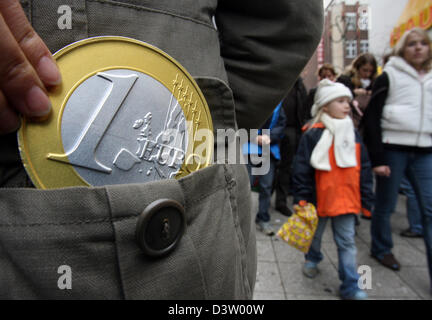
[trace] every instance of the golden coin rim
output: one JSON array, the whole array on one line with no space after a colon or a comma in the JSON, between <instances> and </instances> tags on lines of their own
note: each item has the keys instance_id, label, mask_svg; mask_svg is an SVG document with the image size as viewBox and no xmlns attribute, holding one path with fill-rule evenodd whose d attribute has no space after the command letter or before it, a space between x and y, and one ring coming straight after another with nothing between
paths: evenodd
<instances>
[{"instance_id":1,"label":"golden coin rim","mask_svg":"<svg viewBox=\"0 0 432 320\"><path fill-rule=\"evenodd\" d=\"M68 54L77 52L77 48L82 49L91 44L112 43L116 44L121 43L133 45L138 45L139 50L147 49L146 57L133 63L125 65L119 64L106 65L100 69L94 68L76 76L62 73L63 80L61 85L48 94L53 106L51 119L45 122L29 122L27 118L22 118L22 125L18 132L18 142L20 155L25 169L36 187L42 189L84 186L91 186L76 171L73 165L69 165L45 158L48 153L65 153L62 142L61 133L61 121L64 108L70 96L79 84L98 72L114 69L132 69L151 76L166 87L178 101L185 115L187 122L191 121L191 115L184 105L185 101L176 90L172 89L174 78L164 75L165 69L175 68L179 77L184 81L186 86L194 93L199 111L204 111L201 124L198 129L207 129L213 134L213 126L210 111L205 98L199 87L193 78L180 63L163 51L147 43L132 38L112 36L102 36L81 40L71 44L57 51L53 56L57 61L59 68L67 68L60 59L66 58ZM186 150L184 162L175 178L179 179L198 169L209 166L212 162L213 150L213 136L206 137L205 147L207 152L203 163L196 163L186 164L186 159L194 155L194 150L203 143L194 140L194 128L188 127L188 150ZM164 72L160 72L161 67L155 72L145 68L145 58L155 58L150 55L154 55L162 60ZM38 147L46 145L42 139L56 140L48 145L53 147L52 152L39 152ZM52 168L44 168L44 161L53 161L45 167L57 166L55 175L50 172ZM49 133L55 132L55 138L44 135L41 137L37 134L45 131ZM79 79L66 87L71 78L79 78ZM60 106L55 103L57 99L61 99ZM127 48L132 51L137 47L133 46ZM136 63L144 67L135 67ZM104 62L98 61L98 65ZM35 137L30 133L36 133ZM58 179L53 176L57 175Z\"/></svg>"}]
</instances>

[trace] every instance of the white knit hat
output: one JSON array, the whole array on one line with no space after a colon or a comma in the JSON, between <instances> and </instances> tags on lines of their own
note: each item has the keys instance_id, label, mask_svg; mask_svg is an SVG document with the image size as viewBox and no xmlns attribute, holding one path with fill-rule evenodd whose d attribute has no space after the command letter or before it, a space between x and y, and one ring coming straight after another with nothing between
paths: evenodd
<instances>
[{"instance_id":1,"label":"white knit hat","mask_svg":"<svg viewBox=\"0 0 432 320\"><path fill-rule=\"evenodd\" d=\"M350 89L341 83L331 81L327 79L322 79L319 84L314 98L314 104L311 109L311 114L314 118L318 112L320 108L324 106L333 100L342 97L348 97L351 101L353 97Z\"/></svg>"}]
</instances>

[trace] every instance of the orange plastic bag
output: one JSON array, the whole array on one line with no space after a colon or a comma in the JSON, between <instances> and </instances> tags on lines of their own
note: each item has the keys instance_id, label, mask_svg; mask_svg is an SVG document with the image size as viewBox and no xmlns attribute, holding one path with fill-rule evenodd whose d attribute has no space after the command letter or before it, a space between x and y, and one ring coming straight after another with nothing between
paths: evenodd
<instances>
[{"instance_id":1,"label":"orange plastic bag","mask_svg":"<svg viewBox=\"0 0 432 320\"><path fill-rule=\"evenodd\" d=\"M313 204L302 201L301 200L300 205L294 205L294 214L282 225L277 234L281 238L290 245L303 252L307 253L312 242L318 223L318 218L315 207Z\"/></svg>"}]
</instances>

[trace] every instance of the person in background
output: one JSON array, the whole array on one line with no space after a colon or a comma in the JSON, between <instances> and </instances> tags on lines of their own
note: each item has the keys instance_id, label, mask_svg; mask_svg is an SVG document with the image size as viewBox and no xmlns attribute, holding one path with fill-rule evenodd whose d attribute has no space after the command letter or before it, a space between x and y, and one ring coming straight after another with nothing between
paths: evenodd
<instances>
[{"instance_id":1,"label":"person in background","mask_svg":"<svg viewBox=\"0 0 432 320\"><path fill-rule=\"evenodd\" d=\"M280 142L281 159L276 169L275 182L274 186L276 195L275 204L275 208L285 216L290 216L292 213L287 204L287 199L288 195L292 194L291 187L291 181L292 161L296 151L302 132L302 128L308 118L308 110L305 109L307 97L307 92L301 77L299 77L291 90L282 102L282 107L286 117L286 124L284 130L284 135Z\"/></svg>"},{"instance_id":2,"label":"person in background","mask_svg":"<svg viewBox=\"0 0 432 320\"><path fill-rule=\"evenodd\" d=\"M337 74L333 65L329 63L324 63L318 70L317 76L318 78L318 82L324 79L328 79L332 81L336 81ZM311 109L314 103L314 98L317 88L318 87L316 87L309 90L308 96L305 109L306 107L307 120L311 119Z\"/></svg>"},{"instance_id":3,"label":"person in background","mask_svg":"<svg viewBox=\"0 0 432 320\"><path fill-rule=\"evenodd\" d=\"M369 53L365 53L360 55L353 61L351 65L345 73L338 77L337 81L342 83L350 89L354 98L352 102L352 116L355 127L357 128L368 105L370 98L373 83L377 75L377 63L375 57Z\"/></svg>"},{"instance_id":4,"label":"person in background","mask_svg":"<svg viewBox=\"0 0 432 320\"><path fill-rule=\"evenodd\" d=\"M282 103L280 103L275 109L272 116L265 123L259 131L255 141L248 144L248 150L249 154L258 154L263 155L261 145L270 145L270 154L268 157L264 157L264 161L270 161L269 170L265 175L255 176L252 173L252 162L248 160L247 167L250 180L252 186L256 178L258 180L259 194L259 205L258 212L256 215L255 222L259 230L269 236L276 234L270 224L270 216L269 211L276 167L278 162L281 158L279 144L283 136L286 119L285 114L282 108ZM262 129L270 129L270 135L262 134Z\"/></svg>"},{"instance_id":5,"label":"person in background","mask_svg":"<svg viewBox=\"0 0 432 320\"><path fill-rule=\"evenodd\" d=\"M378 77L373 88L372 98L364 118L364 138L368 148L376 178L376 201L372 216L371 227L372 242L371 251L372 256L383 265L393 270L399 270L401 266L392 253L393 245L390 218L395 209L400 185L404 175L408 178L418 199L423 225L423 235L425 243L432 291L432 71L432 51L431 42L426 32L419 28L414 28L403 35L395 47L395 56L391 57L385 66L383 74Z\"/></svg>"},{"instance_id":6,"label":"person in background","mask_svg":"<svg viewBox=\"0 0 432 320\"><path fill-rule=\"evenodd\" d=\"M352 120L349 116L350 108L351 92L345 85L325 79L319 83L311 113L313 118L301 139L294 162L293 170L294 204L300 204L304 201L312 203L316 206L319 219L317 228L310 248L305 257L305 262L302 270L304 275L310 278L314 278L319 274L318 265L323 258L321 251L321 241L327 221L331 221L334 239L337 246L339 278L341 280L340 295L342 299L350 299L361 300L367 298L367 294L358 287L359 276L357 272L356 257L357 251L355 243L355 216L362 211L370 211L373 204L373 180L370 162L366 150L361 141L359 133L355 130Z\"/></svg>"},{"instance_id":7,"label":"person in background","mask_svg":"<svg viewBox=\"0 0 432 320\"><path fill-rule=\"evenodd\" d=\"M350 89L354 97L351 103L351 112L350 116L352 117L355 127L359 129L362 134L362 131L359 127L363 116L370 100L372 87L377 75L377 62L374 56L369 53L363 53L355 58L351 65L344 74L338 77L336 81L341 82ZM364 212L360 215L362 219L370 220L371 218L370 213ZM359 221L357 217L356 224L359 225Z\"/></svg>"},{"instance_id":8,"label":"person in background","mask_svg":"<svg viewBox=\"0 0 432 320\"><path fill-rule=\"evenodd\" d=\"M406 196L406 210L408 223L409 227L406 229L401 231L400 234L402 237L415 238L422 238L423 228L421 220L421 214L417 198L413 188L405 174L402 179L401 184L399 189L399 193ZM383 67L389 61L390 57L394 55L393 49L390 53L384 55L383 60Z\"/></svg>"}]
</instances>

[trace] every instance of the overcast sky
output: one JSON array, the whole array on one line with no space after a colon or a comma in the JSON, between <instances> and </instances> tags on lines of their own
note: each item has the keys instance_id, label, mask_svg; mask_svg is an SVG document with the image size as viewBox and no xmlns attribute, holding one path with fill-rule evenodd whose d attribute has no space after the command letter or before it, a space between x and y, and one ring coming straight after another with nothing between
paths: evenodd
<instances>
[{"instance_id":1,"label":"overcast sky","mask_svg":"<svg viewBox=\"0 0 432 320\"><path fill-rule=\"evenodd\" d=\"M369 33L370 47L370 51L378 57L379 57L386 53L390 50L390 35L393 29L397 26L397 22L403 11L408 1L409 0L382 0L378 1L370 1L372 16L372 28Z\"/></svg>"}]
</instances>

